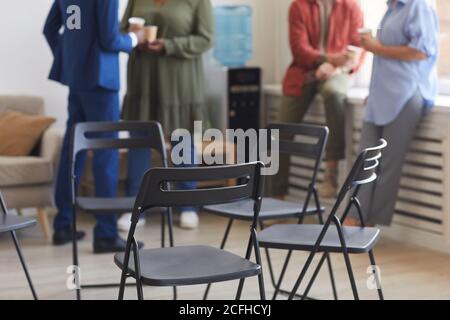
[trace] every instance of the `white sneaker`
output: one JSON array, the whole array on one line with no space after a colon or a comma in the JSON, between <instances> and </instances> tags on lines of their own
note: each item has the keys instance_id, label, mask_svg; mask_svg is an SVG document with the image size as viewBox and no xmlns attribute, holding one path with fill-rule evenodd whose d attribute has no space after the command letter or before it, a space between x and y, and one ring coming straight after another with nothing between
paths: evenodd
<instances>
[{"instance_id":1,"label":"white sneaker","mask_svg":"<svg viewBox=\"0 0 450 320\"><path fill-rule=\"evenodd\" d=\"M120 231L128 232L131 226L131 218L132 214L130 213L126 213L121 216L117 223L117 226ZM136 226L137 228L142 227L145 225L146 221L144 217L140 217L139 221Z\"/></svg>"},{"instance_id":2,"label":"white sneaker","mask_svg":"<svg viewBox=\"0 0 450 320\"><path fill-rule=\"evenodd\" d=\"M184 229L195 229L198 227L199 223L199 218L197 212L193 211L182 211L180 217L180 227Z\"/></svg>"}]
</instances>

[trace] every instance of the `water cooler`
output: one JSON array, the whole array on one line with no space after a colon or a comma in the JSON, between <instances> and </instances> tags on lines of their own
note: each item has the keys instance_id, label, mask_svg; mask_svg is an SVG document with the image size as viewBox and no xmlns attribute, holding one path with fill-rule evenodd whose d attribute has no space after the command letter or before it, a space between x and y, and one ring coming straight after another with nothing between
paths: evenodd
<instances>
[{"instance_id":1,"label":"water cooler","mask_svg":"<svg viewBox=\"0 0 450 320\"><path fill-rule=\"evenodd\" d=\"M261 68L245 66L252 56L252 9L248 6L216 6L214 10L216 23L215 47L205 57L205 73L207 92L207 99L209 114L209 119L213 128L217 128L223 131L228 128L233 129L259 129L261 113L262 73Z\"/></svg>"}]
</instances>

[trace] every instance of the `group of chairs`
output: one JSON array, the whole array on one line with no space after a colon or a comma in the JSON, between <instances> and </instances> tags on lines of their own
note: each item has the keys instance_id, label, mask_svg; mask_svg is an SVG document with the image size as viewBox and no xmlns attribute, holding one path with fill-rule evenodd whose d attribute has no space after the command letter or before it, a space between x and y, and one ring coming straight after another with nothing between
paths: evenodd
<instances>
[{"instance_id":1,"label":"group of chairs","mask_svg":"<svg viewBox=\"0 0 450 320\"><path fill-rule=\"evenodd\" d=\"M328 136L328 128L308 125L272 124L267 127L269 136L275 130L279 130L279 153L291 156L305 157L314 160L313 174L304 200L292 202L264 196L264 177L261 173L264 163L256 162L233 165L187 168L169 168L165 141L160 124L156 122L122 122L118 123L82 123L75 126L72 137L71 174L73 197L73 233L77 232L76 216L78 211L96 214L116 214L132 212L131 227L128 234L126 252L115 255L114 262L122 271L120 284L100 284L84 285L77 289L77 298L81 299L81 288L119 286L119 299L123 299L128 278L134 278L138 299L144 299L143 286L173 287L174 299L178 298L176 286L207 284L203 298L206 299L213 283L235 280L240 280L235 299L240 299L246 277L258 277L260 299L266 299L264 279L260 249L264 249L271 280L275 290L273 300L279 293L288 294L290 299L298 298L306 299L324 263L327 262L334 299L338 299L330 253L339 253L343 254L354 298L359 299L358 291L349 255L368 253L371 265L376 266L373 249L379 238L380 229L365 227L358 196L361 186L376 181L379 162L387 142L381 139L378 144L361 152L340 191L330 213L326 219L316 189L316 182ZM136 198L89 198L77 196L77 180L74 171L77 155L81 152L111 149L137 149L153 149L161 156L162 168L151 168L142 179L140 190ZM174 246L172 207L194 206L202 207L205 212L229 218L220 248L205 246ZM139 250L135 234L137 224L141 215L154 210L160 211L162 217L161 230L161 248ZM249 240L243 257L224 250L234 220L248 221L250 225ZM289 262L294 251L308 251L309 255L292 290L285 290L281 287ZM208 187L191 190L176 190L176 183L192 181L206 182L237 180L236 185L221 187ZM268 249L287 250L287 255L278 280L275 276ZM317 253L322 255L303 295L297 293ZM356 208L361 221L361 227L347 227L343 225L352 206ZM297 224L279 224L265 227L266 220L298 219ZM73 240L73 265L79 266L77 242ZM303 224L306 215L317 215L318 224ZM0 232L11 232L15 240L14 227L3 227L5 219L0 222ZM124 131L140 133L126 137L110 134ZM18 251L35 298L36 296L20 252ZM169 247L166 247L165 230L169 230ZM379 299L383 299L382 287L378 286ZM374 277L379 285L379 276L374 268ZM9 217L3 204L4 217ZM250 260L253 253L256 260ZM300 136L307 139L296 139Z\"/></svg>"}]
</instances>

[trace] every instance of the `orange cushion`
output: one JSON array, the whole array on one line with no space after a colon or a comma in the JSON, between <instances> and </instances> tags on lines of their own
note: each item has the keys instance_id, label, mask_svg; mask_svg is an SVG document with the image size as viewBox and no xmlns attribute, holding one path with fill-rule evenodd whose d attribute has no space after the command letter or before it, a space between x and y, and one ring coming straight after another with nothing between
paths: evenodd
<instances>
[{"instance_id":1,"label":"orange cushion","mask_svg":"<svg viewBox=\"0 0 450 320\"><path fill-rule=\"evenodd\" d=\"M5 156L28 156L36 145L47 128L55 122L55 118L40 116L33 116L13 111L9 111L0 116L0 155Z\"/></svg>"}]
</instances>

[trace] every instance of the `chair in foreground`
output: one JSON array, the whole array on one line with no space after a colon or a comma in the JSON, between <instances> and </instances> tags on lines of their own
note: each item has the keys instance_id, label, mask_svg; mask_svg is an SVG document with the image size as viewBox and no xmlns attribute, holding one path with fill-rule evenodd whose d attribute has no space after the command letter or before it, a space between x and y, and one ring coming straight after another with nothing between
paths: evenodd
<instances>
[{"instance_id":1,"label":"chair in foreground","mask_svg":"<svg viewBox=\"0 0 450 320\"><path fill-rule=\"evenodd\" d=\"M7 208L2 195L0 193L0 210L2 211L0 214L0 234L6 233L10 233L13 241L20 261L23 269L31 291L33 297L36 301L38 298L36 293L28 270L22 253L20 247L16 232L18 230L31 227L36 224L36 220L7 214Z\"/></svg>"},{"instance_id":2,"label":"chair in foreground","mask_svg":"<svg viewBox=\"0 0 450 320\"><path fill-rule=\"evenodd\" d=\"M73 200L73 228L74 236L77 232L77 212L80 211L91 214L121 214L131 212L134 206L135 201L134 197L101 198L99 197L90 198L77 196L76 192L78 178L75 173L76 158L81 152L102 150L137 149L145 149L157 151L160 155L163 167L167 167L168 163L164 138L161 126L158 122L140 122L126 121L128 122L108 123L97 122L87 123L80 123L75 126L72 139L71 170L71 176ZM162 244L163 248L165 244L165 228L166 214L169 221L169 242L172 247L173 243L172 213L169 209L161 212L162 216L162 223L161 227L162 239ZM78 248L75 235L73 238L73 265L79 266ZM91 284L87 285L82 285L81 288L94 288L115 287L119 284ZM138 136L111 138L111 134L117 134L121 132L126 132L138 134ZM80 289L77 289L77 299L81 299L81 294ZM176 295L176 291L174 287L174 295Z\"/></svg>"},{"instance_id":3,"label":"chair in foreground","mask_svg":"<svg viewBox=\"0 0 450 320\"><path fill-rule=\"evenodd\" d=\"M119 299L123 300L126 281L129 277L136 279L138 300L144 299L142 285L157 286L180 286L195 285L243 279L249 277L258 276L260 295L261 299L265 299L264 284L256 230L257 229L263 182L260 173L263 163L258 162L247 164L218 167L192 168L158 168L149 170L145 175L133 210L131 227L128 235L126 251L115 256L115 262L122 271ZM253 203L253 216L246 254L244 258L223 250L208 246L188 246L154 249L138 250L138 245L134 234L139 217L147 210L157 207L201 206L238 201L250 198ZM188 190L174 190L170 188L175 182L188 181L216 181L234 179L241 181L235 186ZM253 250L255 251L256 263L250 262L250 257ZM238 291L237 298L242 293Z\"/></svg>"},{"instance_id":4,"label":"chair in foreground","mask_svg":"<svg viewBox=\"0 0 450 320\"><path fill-rule=\"evenodd\" d=\"M260 224L260 228L264 230L264 222L275 219L278 220L284 219L297 218L299 224L302 224L305 216L312 215L316 215L320 224L324 224L323 215L324 209L321 205L316 188L317 177L319 171L328 137L329 130L325 127L301 124L278 124L274 123L267 127L268 142L271 142L273 130L278 130L279 134L279 153L289 156L294 156L306 159L313 170L310 182L307 188L298 187L306 192L306 198L302 199L297 202L288 201L267 197L263 198L259 218ZM229 219L221 246L221 250L225 247L232 225L235 220L252 220L252 202L248 200L236 202L236 203L206 206L204 210ZM289 295L289 292L281 289L281 285L288 265L291 258L292 252L289 250L278 281L275 277L268 249L265 252L267 256L269 272L272 284L275 289L273 299L276 298L279 292ZM327 261L332 288L335 299L337 299L337 295L331 261L327 256ZM207 298L211 286L208 285L203 298Z\"/></svg>"},{"instance_id":5,"label":"chair in foreground","mask_svg":"<svg viewBox=\"0 0 450 320\"><path fill-rule=\"evenodd\" d=\"M360 203L357 197L361 186L374 182L377 178L377 171L383 150L387 145L386 140L380 140L377 146L364 150L357 159L339 194L336 202L329 216L324 225L275 225L264 230L258 236L260 247L299 251L309 251L310 253L289 297L290 300L294 298L316 254L323 253L321 258L302 296L303 300L307 296L326 258L328 253L342 253L344 258L354 298L358 301L359 297L349 255L368 253L371 265L376 266L373 249L379 239L380 230L376 228L369 228L365 226ZM342 227L350 209L354 206L357 211L361 222L361 227ZM377 284L379 299L384 299L378 272L374 268L373 272ZM342 217L338 217L338 211L349 194L349 201L344 210Z\"/></svg>"}]
</instances>

